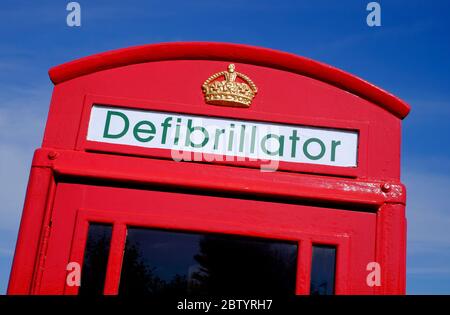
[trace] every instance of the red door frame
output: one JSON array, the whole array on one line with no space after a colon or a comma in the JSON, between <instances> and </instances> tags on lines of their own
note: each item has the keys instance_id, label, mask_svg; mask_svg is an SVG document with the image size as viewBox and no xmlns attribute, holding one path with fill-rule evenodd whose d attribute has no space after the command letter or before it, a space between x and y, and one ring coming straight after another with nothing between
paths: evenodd
<instances>
[{"instance_id":1,"label":"red door frame","mask_svg":"<svg viewBox=\"0 0 450 315\"><path fill-rule=\"evenodd\" d=\"M309 294L309 280L312 244L323 244L337 246L336 294L355 293L371 293L373 289L365 288L365 268L356 268L365 255L368 262L375 259L375 213L360 213L349 215L346 210L337 210L264 201L259 201L158 191L104 187L62 183L58 190L55 205L54 221L58 226L49 238L48 259L47 264L51 265L44 274L44 279L38 291L48 293L78 294L78 287L64 286L66 274L65 267L69 261L82 265L89 222L108 223L114 225L104 293L117 295L127 226L197 232L231 234L259 237L297 242L299 247L298 272L296 294ZM80 207L92 202L96 210ZM359 253L357 259L352 259L351 252ZM359 287L359 292L349 284Z\"/></svg>"}]
</instances>

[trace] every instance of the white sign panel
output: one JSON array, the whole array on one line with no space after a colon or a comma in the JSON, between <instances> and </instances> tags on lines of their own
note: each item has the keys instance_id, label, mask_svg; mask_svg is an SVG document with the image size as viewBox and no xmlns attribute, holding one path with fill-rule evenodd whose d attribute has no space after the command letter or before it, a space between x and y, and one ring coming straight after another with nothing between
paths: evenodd
<instances>
[{"instance_id":1,"label":"white sign panel","mask_svg":"<svg viewBox=\"0 0 450 315\"><path fill-rule=\"evenodd\" d=\"M228 156L253 159L315 164L345 167L357 167L358 131L352 131L249 121L189 115L175 113L128 109L95 105L92 109L88 129L87 140L106 143L172 150L172 152L197 152L217 156Z\"/></svg>"}]
</instances>

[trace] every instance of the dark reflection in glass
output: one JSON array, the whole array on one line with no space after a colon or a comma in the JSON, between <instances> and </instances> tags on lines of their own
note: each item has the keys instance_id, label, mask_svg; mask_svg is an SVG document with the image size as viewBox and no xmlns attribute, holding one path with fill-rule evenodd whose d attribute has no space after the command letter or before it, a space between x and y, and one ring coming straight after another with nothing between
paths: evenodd
<instances>
[{"instance_id":1,"label":"dark reflection in glass","mask_svg":"<svg viewBox=\"0 0 450 315\"><path fill-rule=\"evenodd\" d=\"M310 293L312 295L333 295L334 293L335 274L336 254L336 247L317 245L313 246L312 257L312 268L311 272Z\"/></svg>"},{"instance_id":2,"label":"dark reflection in glass","mask_svg":"<svg viewBox=\"0 0 450 315\"><path fill-rule=\"evenodd\" d=\"M103 291L105 279L112 232L112 225L96 224L90 224L89 227L88 237L85 250L81 279L81 285L79 291L79 295L99 295L103 294Z\"/></svg>"},{"instance_id":3,"label":"dark reflection in glass","mask_svg":"<svg viewBox=\"0 0 450 315\"><path fill-rule=\"evenodd\" d=\"M276 294L295 294L295 283L297 252L297 243L284 242L263 239L214 234L201 234L174 232L136 228L129 228L124 256L119 294L171 295L203 295Z\"/></svg>"}]
</instances>

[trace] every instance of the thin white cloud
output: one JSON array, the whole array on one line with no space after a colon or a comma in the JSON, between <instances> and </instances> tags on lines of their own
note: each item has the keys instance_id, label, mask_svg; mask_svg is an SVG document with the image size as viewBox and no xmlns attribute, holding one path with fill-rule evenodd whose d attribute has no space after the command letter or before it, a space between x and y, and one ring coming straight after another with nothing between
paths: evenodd
<instances>
[{"instance_id":1,"label":"thin white cloud","mask_svg":"<svg viewBox=\"0 0 450 315\"><path fill-rule=\"evenodd\" d=\"M409 233L408 238L411 242L415 242L418 244L422 244L426 242L434 244L450 245L450 211L448 211L448 199L450 195L450 176L447 174L437 174L421 172L420 170L414 170L404 174L404 179L407 189L407 209L408 227Z\"/></svg>"},{"instance_id":2,"label":"thin white cloud","mask_svg":"<svg viewBox=\"0 0 450 315\"><path fill-rule=\"evenodd\" d=\"M37 88L35 89L27 89L17 90L17 93L11 93L9 98L3 97L4 90L0 95L1 99L0 110L0 143L0 230L17 230L21 215L32 157L34 150L40 146L42 139L43 132L50 95L44 95L44 91L48 91L48 88Z\"/></svg>"},{"instance_id":3,"label":"thin white cloud","mask_svg":"<svg viewBox=\"0 0 450 315\"><path fill-rule=\"evenodd\" d=\"M409 268L407 272L408 275L416 275L414 276L420 275L427 276L434 275L449 276L450 278L450 268Z\"/></svg>"},{"instance_id":4,"label":"thin white cloud","mask_svg":"<svg viewBox=\"0 0 450 315\"><path fill-rule=\"evenodd\" d=\"M0 256L3 256L12 257L14 252L14 249L9 247L8 248L4 248L0 247Z\"/></svg>"},{"instance_id":5,"label":"thin white cloud","mask_svg":"<svg viewBox=\"0 0 450 315\"><path fill-rule=\"evenodd\" d=\"M408 234L407 251L408 255L407 268L407 279L411 277L415 278L414 293L429 293L425 288L423 292L417 284L417 276L421 279L432 279L450 276L450 251L450 212L448 208L448 202L450 195L450 173L436 171L437 166L448 170L450 166L448 157L435 157L429 158L415 158L409 159L403 170L403 180L407 188L407 206ZM431 162L434 167L429 167Z\"/></svg>"}]
</instances>

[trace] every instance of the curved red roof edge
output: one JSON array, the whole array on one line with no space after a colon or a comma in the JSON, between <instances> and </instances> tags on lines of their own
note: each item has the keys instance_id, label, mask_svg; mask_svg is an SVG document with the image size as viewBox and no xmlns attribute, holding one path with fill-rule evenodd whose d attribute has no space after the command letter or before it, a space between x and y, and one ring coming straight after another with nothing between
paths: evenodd
<instances>
[{"instance_id":1,"label":"curved red roof edge","mask_svg":"<svg viewBox=\"0 0 450 315\"><path fill-rule=\"evenodd\" d=\"M154 61L175 60L218 60L240 62L279 69L303 75L331 84L375 103L402 119L408 115L410 108L408 104L395 96L360 78L337 68L297 55L271 49L239 44L208 42L175 42L171 43L150 44L114 50L93 55L79 59L49 69L49 77L55 85L81 76L100 71L123 66Z\"/></svg>"}]
</instances>

